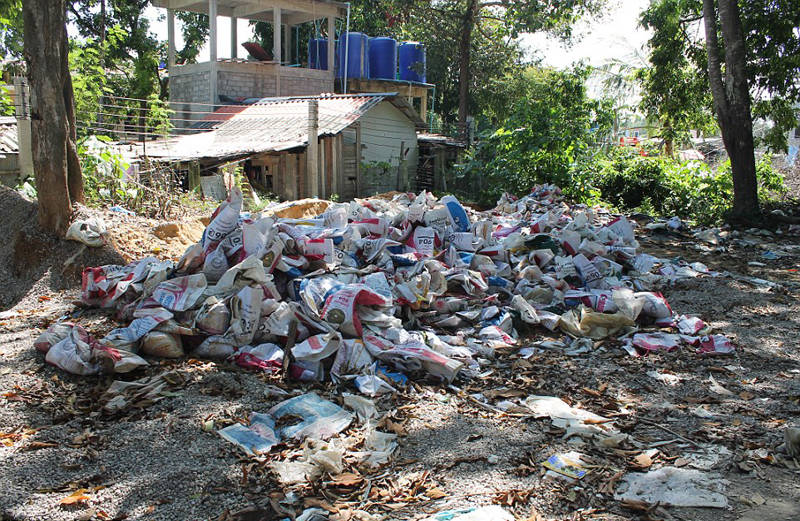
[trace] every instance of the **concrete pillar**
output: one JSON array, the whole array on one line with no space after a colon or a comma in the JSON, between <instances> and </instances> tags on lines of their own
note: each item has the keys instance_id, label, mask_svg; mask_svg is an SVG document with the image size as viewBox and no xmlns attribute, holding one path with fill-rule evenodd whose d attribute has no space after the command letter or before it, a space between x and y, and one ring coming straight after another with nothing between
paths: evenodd
<instances>
[{"instance_id":1,"label":"concrete pillar","mask_svg":"<svg viewBox=\"0 0 800 521\"><path fill-rule=\"evenodd\" d=\"M319 156L318 147L318 99L310 99L308 107L308 144L306 156L307 164L306 173L308 181L306 185L309 193L301 195L304 197L319 197L319 165L318 160Z\"/></svg>"},{"instance_id":2,"label":"concrete pillar","mask_svg":"<svg viewBox=\"0 0 800 521\"><path fill-rule=\"evenodd\" d=\"M282 29L283 61L289 64L293 63L292 57L291 36L291 26L284 25Z\"/></svg>"},{"instance_id":3,"label":"concrete pillar","mask_svg":"<svg viewBox=\"0 0 800 521\"><path fill-rule=\"evenodd\" d=\"M171 71L175 64L175 57L176 53L175 44L175 14L173 9L167 9L167 19L168 41L168 71Z\"/></svg>"},{"instance_id":4,"label":"concrete pillar","mask_svg":"<svg viewBox=\"0 0 800 521\"><path fill-rule=\"evenodd\" d=\"M210 104L217 104L217 44L218 40L217 21L217 0L208 0L209 30L209 36L210 72L209 76L210 86Z\"/></svg>"},{"instance_id":5,"label":"concrete pillar","mask_svg":"<svg viewBox=\"0 0 800 521\"><path fill-rule=\"evenodd\" d=\"M33 177L34 173L32 154L32 141L30 113L30 93L26 78L20 77L14 77L13 80L15 96L15 112L17 123L18 145L19 152L18 163L20 171L20 181L29 177Z\"/></svg>"},{"instance_id":6,"label":"concrete pillar","mask_svg":"<svg viewBox=\"0 0 800 521\"><path fill-rule=\"evenodd\" d=\"M231 49L231 59L238 59L238 18L234 17L231 17L230 41Z\"/></svg>"},{"instance_id":7,"label":"concrete pillar","mask_svg":"<svg viewBox=\"0 0 800 521\"><path fill-rule=\"evenodd\" d=\"M273 7L273 60L279 63L282 63L282 22L281 9L278 7Z\"/></svg>"},{"instance_id":8,"label":"concrete pillar","mask_svg":"<svg viewBox=\"0 0 800 521\"><path fill-rule=\"evenodd\" d=\"M276 96L282 96L281 87L282 39L282 22L281 9L277 6L273 8L273 59L276 63L276 72L275 76L276 88Z\"/></svg>"},{"instance_id":9,"label":"concrete pillar","mask_svg":"<svg viewBox=\"0 0 800 521\"><path fill-rule=\"evenodd\" d=\"M328 68L331 77L335 78L335 69L334 65L335 61L335 41L336 37L335 32L335 17L327 17L328 33L327 58ZM346 88L342 92L347 92Z\"/></svg>"}]
</instances>

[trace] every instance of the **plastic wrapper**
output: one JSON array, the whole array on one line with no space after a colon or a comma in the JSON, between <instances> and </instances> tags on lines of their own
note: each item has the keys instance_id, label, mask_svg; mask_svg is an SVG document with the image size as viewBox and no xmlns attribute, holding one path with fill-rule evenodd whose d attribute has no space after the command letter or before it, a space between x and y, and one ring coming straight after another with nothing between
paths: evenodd
<instances>
[{"instance_id":1,"label":"plastic wrapper","mask_svg":"<svg viewBox=\"0 0 800 521\"><path fill-rule=\"evenodd\" d=\"M155 289L150 298L164 308L171 311L184 311L193 308L203 294L207 286L206 277L202 274L196 274L177 278L162 282Z\"/></svg>"},{"instance_id":2,"label":"plastic wrapper","mask_svg":"<svg viewBox=\"0 0 800 521\"><path fill-rule=\"evenodd\" d=\"M252 342L256 333L260 316L261 310L262 297L263 293L260 288L255 288L251 286L246 286L240 290L230 301L231 322L229 327L224 336L230 339L231 343L236 346L241 346L246 345Z\"/></svg>"},{"instance_id":3,"label":"plastic wrapper","mask_svg":"<svg viewBox=\"0 0 800 521\"><path fill-rule=\"evenodd\" d=\"M412 341L406 344L396 344L376 336L368 334L362 338L371 355L403 371L419 371L424 369L428 373L441 378L449 382L453 380L464 364L435 352L423 343Z\"/></svg>"},{"instance_id":4,"label":"plastic wrapper","mask_svg":"<svg viewBox=\"0 0 800 521\"><path fill-rule=\"evenodd\" d=\"M47 352L45 360L49 363L72 374L83 375L99 374L101 367L94 354L94 345L98 342L79 326L73 328L67 336L52 346Z\"/></svg>"},{"instance_id":5,"label":"plastic wrapper","mask_svg":"<svg viewBox=\"0 0 800 521\"><path fill-rule=\"evenodd\" d=\"M235 187L227 199L215 212L210 223L204 232L201 241L204 251L209 252L236 228L241 210L243 200L241 191Z\"/></svg>"},{"instance_id":6,"label":"plastic wrapper","mask_svg":"<svg viewBox=\"0 0 800 521\"><path fill-rule=\"evenodd\" d=\"M175 335L158 331L153 331L142 337L141 352L146 355L164 358L178 358L184 356L184 353L180 337Z\"/></svg>"},{"instance_id":7,"label":"plastic wrapper","mask_svg":"<svg viewBox=\"0 0 800 521\"><path fill-rule=\"evenodd\" d=\"M356 387L359 391L367 396L373 397L388 393L392 393L396 392L396 389L375 374L370 374L355 377L355 383Z\"/></svg>"},{"instance_id":8,"label":"plastic wrapper","mask_svg":"<svg viewBox=\"0 0 800 521\"><path fill-rule=\"evenodd\" d=\"M104 237L108 233L104 222L97 218L90 218L88 219L75 221L69 227L65 235L66 239L80 242L91 247L101 247L105 242Z\"/></svg>"},{"instance_id":9,"label":"plastic wrapper","mask_svg":"<svg viewBox=\"0 0 800 521\"><path fill-rule=\"evenodd\" d=\"M216 335L208 337L193 351L193 355L201 358L216 359L224 359L230 357L236 349L236 347L229 338Z\"/></svg>"},{"instance_id":10,"label":"plastic wrapper","mask_svg":"<svg viewBox=\"0 0 800 521\"><path fill-rule=\"evenodd\" d=\"M367 368L373 364L374 359L366 347L365 343L360 339L344 339L336 353L336 357L331 368L331 375L336 381L346 376L362 374Z\"/></svg>"},{"instance_id":11,"label":"plastic wrapper","mask_svg":"<svg viewBox=\"0 0 800 521\"><path fill-rule=\"evenodd\" d=\"M241 367L274 373L278 371L283 367L284 357L284 351L277 345L270 343L265 343L254 346L244 346L238 349L233 356L235 363Z\"/></svg>"},{"instance_id":12,"label":"plastic wrapper","mask_svg":"<svg viewBox=\"0 0 800 521\"><path fill-rule=\"evenodd\" d=\"M390 300L365 285L354 284L345 287L335 292L327 298L322 313L322 318L334 327L338 329L344 334L357 337L362 335L362 328L360 320L355 311L355 305L368 305L387 306L391 304Z\"/></svg>"},{"instance_id":13,"label":"plastic wrapper","mask_svg":"<svg viewBox=\"0 0 800 521\"><path fill-rule=\"evenodd\" d=\"M675 351L680 347L681 341L680 336L666 333L654 333L652 334L637 334L633 336L632 344L637 347L646 351Z\"/></svg>"},{"instance_id":14,"label":"plastic wrapper","mask_svg":"<svg viewBox=\"0 0 800 521\"><path fill-rule=\"evenodd\" d=\"M337 351L342 340L338 333L326 333L312 336L292 347L292 354L296 360L300 360L316 362L332 355Z\"/></svg>"},{"instance_id":15,"label":"plastic wrapper","mask_svg":"<svg viewBox=\"0 0 800 521\"><path fill-rule=\"evenodd\" d=\"M35 349L43 353L47 353L52 346L60 342L69 336L74 327L81 327L69 322L57 322L49 326L48 329L41 333L34 342Z\"/></svg>"},{"instance_id":16,"label":"plastic wrapper","mask_svg":"<svg viewBox=\"0 0 800 521\"><path fill-rule=\"evenodd\" d=\"M587 337L596 340L603 339L616 334L624 328L634 326L635 322L632 318L620 312L611 314L599 313L593 311L581 305L581 309L569 311L560 316L559 327L566 333L575 337Z\"/></svg>"},{"instance_id":17,"label":"plastic wrapper","mask_svg":"<svg viewBox=\"0 0 800 521\"><path fill-rule=\"evenodd\" d=\"M270 409L268 414L278 421L284 417L300 418L301 422L280 427L277 431L282 438L303 439L309 437L315 439L327 439L337 434L349 426L353 419L352 415L337 405L321 398L314 393L308 393L290 399L280 403Z\"/></svg>"},{"instance_id":18,"label":"plastic wrapper","mask_svg":"<svg viewBox=\"0 0 800 521\"><path fill-rule=\"evenodd\" d=\"M230 311L224 302L215 297L209 297L202 305L195 315L194 322L194 326L206 333L212 335L218 335L224 333L230 325L231 317Z\"/></svg>"}]
</instances>

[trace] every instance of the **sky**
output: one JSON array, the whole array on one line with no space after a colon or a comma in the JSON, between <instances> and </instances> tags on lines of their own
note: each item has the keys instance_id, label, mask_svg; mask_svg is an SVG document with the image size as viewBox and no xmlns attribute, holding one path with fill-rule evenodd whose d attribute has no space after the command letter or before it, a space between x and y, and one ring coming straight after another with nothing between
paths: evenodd
<instances>
[{"instance_id":1,"label":"sky","mask_svg":"<svg viewBox=\"0 0 800 521\"><path fill-rule=\"evenodd\" d=\"M580 21L574 29L574 42L566 47L560 42L543 34L526 34L521 37L521 44L528 58L540 57L544 65L560 68L568 67L575 62L582 61L590 65L599 66L613 59L629 60L644 46L649 37L649 33L638 26L639 13L649 4L649 0L610 0L609 4L600 20ZM159 39L166 40L167 36L166 10L149 6L144 13L151 21L151 28ZM230 19L218 16L218 58L230 58ZM238 20L238 44L249 40L253 34L247 20ZM181 48L183 44L180 29L180 22L176 20L176 47ZM198 61L208 61L209 52L206 45L198 57ZM244 49L239 46L238 54L240 58L246 56Z\"/></svg>"},{"instance_id":2,"label":"sky","mask_svg":"<svg viewBox=\"0 0 800 521\"><path fill-rule=\"evenodd\" d=\"M629 60L640 53L650 36L649 32L638 26L639 14L649 5L649 0L612 0L599 20L584 20L577 23L573 30L573 43L566 47L559 41L542 33L522 35L521 43L528 56L538 55L543 60L543 64L559 68L565 68L576 62L582 61L592 66L600 66L613 59Z\"/></svg>"}]
</instances>

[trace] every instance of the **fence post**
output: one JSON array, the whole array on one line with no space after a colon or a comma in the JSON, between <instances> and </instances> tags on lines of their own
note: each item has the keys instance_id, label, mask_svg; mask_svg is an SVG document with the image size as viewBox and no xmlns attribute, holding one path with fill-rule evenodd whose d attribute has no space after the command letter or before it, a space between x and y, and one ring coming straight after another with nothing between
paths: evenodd
<instances>
[{"instance_id":1,"label":"fence post","mask_svg":"<svg viewBox=\"0 0 800 521\"><path fill-rule=\"evenodd\" d=\"M319 173L318 130L318 99L313 98L308 100L308 135L307 158L307 193L299 195L302 197L320 197L319 182Z\"/></svg>"},{"instance_id":2,"label":"fence post","mask_svg":"<svg viewBox=\"0 0 800 521\"><path fill-rule=\"evenodd\" d=\"M15 113L17 124L17 136L19 154L18 161L21 181L33 176L34 172L32 154L31 120L30 119L30 91L26 79L22 77L14 77L13 79L15 94L14 100L15 106Z\"/></svg>"}]
</instances>

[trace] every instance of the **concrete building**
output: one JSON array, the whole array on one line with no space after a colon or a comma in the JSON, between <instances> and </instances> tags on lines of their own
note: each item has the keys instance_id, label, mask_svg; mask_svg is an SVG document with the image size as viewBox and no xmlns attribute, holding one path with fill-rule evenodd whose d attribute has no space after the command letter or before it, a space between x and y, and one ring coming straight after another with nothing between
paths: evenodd
<instances>
[{"instance_id":1,"label":"concrete building","mask_svg":"<svg viewBox=\"0 0 800 521\"><path fill-rule=\"evenodd\" d=\"M168 66L171 108L176 111L174 118L177 128L191 126L191 120L201 119L204 113L214 111L208 106L229 103L242 98L264 98L315 95L334 92L334 67L323 70L295 66L291 58L290 34L294 26L311 21L323 21L329 34L335 34L335 21L346 14L346 4L323 0L154 0L153 5L167 9L168 32ZM209 39L210 59L207 63L177 64L175 58L175 11L189 11L209 15ZM239 49L236 27L238 19L265 21L273 25L273 45L270 53L263 51L262 60L240 59L244 51ZM231 21L231 59L221 60L217 58L217 16L229 17ZM334 45L327 47L327 63L334 64Z\"/></svg>"}]
</instances>

